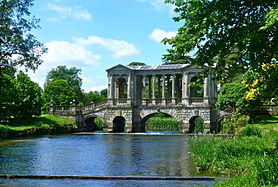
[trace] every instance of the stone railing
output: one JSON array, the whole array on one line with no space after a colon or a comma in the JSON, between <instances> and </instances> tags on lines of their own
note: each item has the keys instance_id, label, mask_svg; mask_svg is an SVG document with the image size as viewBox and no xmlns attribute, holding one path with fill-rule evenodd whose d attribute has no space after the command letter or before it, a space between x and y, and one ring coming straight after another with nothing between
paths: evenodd
<instances>
[{"instance_id":1,"label":"stone railing","mask_svg":"<svg viewBox=\"0 0 278 187\"><path fill-rule=\"evenodd\" d=\"M136 100L132 99L110 99L102 100L98 102L83 106L77 106L73 105L69 106L50 106L50 110L49 112L50 114L63 115L73 115L91 112L98 110L100 110L109 106L114 107L121 106L130 107L131 105L144 106L158 106L177 105L181 105L179 106L186 105L200 105L209 104L204 102L209 100L207 99L209 98L199 98L195 97L193 98L169 98L161 99L163 98L149 99L140 99ZM210 101L214 101L216 99L210 99ZM268 110L271 111L273 110Z\"/></svg>"}]
</instances>

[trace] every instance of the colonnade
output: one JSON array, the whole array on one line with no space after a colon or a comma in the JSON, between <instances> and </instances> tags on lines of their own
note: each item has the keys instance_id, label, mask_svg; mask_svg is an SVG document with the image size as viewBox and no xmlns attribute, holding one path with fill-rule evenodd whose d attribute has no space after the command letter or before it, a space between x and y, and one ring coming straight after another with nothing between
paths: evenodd
<instances>
[{"instance_id":1,"label":"colonnade","mask_svg":"<svg viewBox=\"0 0 278 187\"><path fill-rule=\"evenodd\" d=\"M208 98L214 96L209 88L209 85L212 86L211 75L209 77L205 78L203 84L198 86L193 87L189 87L189 82L194 82L197 74L188 72L182 72L184 73L166 74L148 74L136 75L126 74L118 75L116 74L107 76L109 81L108 88L108 99L116 99L124 101L135 100L141 100L143 104L146 103L163 103L161 104L176 103L174 104L181 103L187 104L190 102L208 102Z\"/></svg>"}]
</instances>

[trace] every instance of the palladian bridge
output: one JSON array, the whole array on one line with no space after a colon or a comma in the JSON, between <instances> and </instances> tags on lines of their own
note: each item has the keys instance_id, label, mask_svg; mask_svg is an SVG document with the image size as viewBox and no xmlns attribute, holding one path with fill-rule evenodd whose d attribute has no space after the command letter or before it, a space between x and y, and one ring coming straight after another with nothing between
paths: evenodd
<instances>
[{"instance_id":1,"label":"palladian bridge","mask_svg":"<svg viewBox=\"0 0 278 187\"><path fill-rule=\"evenodd\" d=\"M194 121L197 117L201 117L204 121L204 132L213 132L217 130L217 117L218 113L214 106L216 101L216 84L213 78L214 74L212 70L208 68L208 75L204 80L203 84L196 84L198 74L204 71L204 69L190 64L174 64L170 65L140 66L131 66L117 65L106 70L108 74L108 84L107 99L104 103L90 105L81 107L72 105L70 106L54 106L50 107L50 113L67 117L73 120L78 124L80 129L86 130L95 128L94 119L101 118L104 123L104 131L109 132L145 132L145 121L155 114L160 113L168 114L180 122L179 128L181 132L193 132L195 127Z\"/></svg>"}]
</instances>

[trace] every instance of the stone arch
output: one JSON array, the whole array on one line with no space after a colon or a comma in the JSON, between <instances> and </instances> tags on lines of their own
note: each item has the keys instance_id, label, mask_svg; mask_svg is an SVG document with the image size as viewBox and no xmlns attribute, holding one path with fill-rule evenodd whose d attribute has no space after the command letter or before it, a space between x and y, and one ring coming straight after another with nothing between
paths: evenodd
<instances>
[{"instance_id":1,"label":"stone arch","mask_svg":"<svg viewBox=\"0 0 278 187\"><path fill-rule=\"evenodd\" d=\"M97 118L101 119L103 123L104 123L104 122L103 118L100 117L96 115L89 115L85 117L84 120L84 125L85 129L89 130L90 131L100 130L95 121L96 117Z\"/></svg>"},{"instance_id":2,"label":"stone arch","mask_svg":"<svg viewBox=\"0 0 278 187\"><path fill-rule=\"evenodd\" d=\"M172 115L169 114L164 112L155 112L151 113L148 113L150 114L146 115L142 118L141 122L140 122L144 133L146 130L146 123L148 119L149 119L155 115L160 113L166 115L167 117L171 117L177 120L178 121L179 121L179 123L177 129L178 130L180 130L181 123L177 118Z\"/></svg>"},{"instance_id":3,"label":"stone arch","mask_svg":"<svg viewBox=\"0 0 278 187\"><path fill-rule=\"evenodd\" d=\"M219 117L221 118L217 119L216 124L216 130L215 128L216 132L216 133L220 133L220 132L222 128L221 122L224 120L224 117Z\"/></svg>"},{"instance_id":4,"label":"stone arch","mask_svg":"<svg viewBox=\"0 0 278 187\"><path fill-rule=\"evenodd\" d=\"M117 94L117 98L122 99L126 99L127 97L127 80L125 78L121 77L116 80Z\"/></svg>"},{"instance_id":5,"label":"stone arch","mask_svg":"<svg viewBox=\"0 0 278 187\"><path fill-rule=\"evenodd\" d=\"M126 120L123 116L116 116L113 120L113 132L125 132Z\"/></svg>"},{"instance_id":6,"label":"stone arch","mask_svg":"<svg viewBox=\"0 0 278 187\"><path fill-rule=\"evenodd\" d=\"M196 120L200 118L201 120L202 118L202 130L203 128L202 132L204 129L204 118L203 117L199 115L194 115L196 116L192 116L189 120L189 128L188 132L190 133L194 133L196 129L196 124L197 126L196 121Z\"/></svg>"}]
</instances>

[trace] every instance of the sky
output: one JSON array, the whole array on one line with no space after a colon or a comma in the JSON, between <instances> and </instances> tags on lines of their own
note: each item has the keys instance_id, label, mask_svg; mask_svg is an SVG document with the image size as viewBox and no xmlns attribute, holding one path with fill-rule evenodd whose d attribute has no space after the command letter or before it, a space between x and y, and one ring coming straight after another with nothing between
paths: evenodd
<instances>
[{"instance_id":1,"label":"sky","mask_svg":"<svg viewBox=\"0 0 278 187\"><path fill-rule=\"evenodd\" d=\"M82 88L85 92L94 91L98 91L107 88L107 76L106 69L119 64L127 65L131 62L143 62L149 65L158 65L163 63L161 59L166 50L170 46L166 46L160 42L165 37L170 38L175 36L176 32L180 25L172 20L175 15L173 5L168 4L164 4L164 0L35 0L31 11L34 16L40 19L40 29L32 31L36 38L48 48L48 52L42 56L43 64L34 72L28 72L29 76L42 87L45 81L46 75L50 70L60 65L66 65L68 68L73 67L81 68Z\"/></svg>"}]
</instances>

